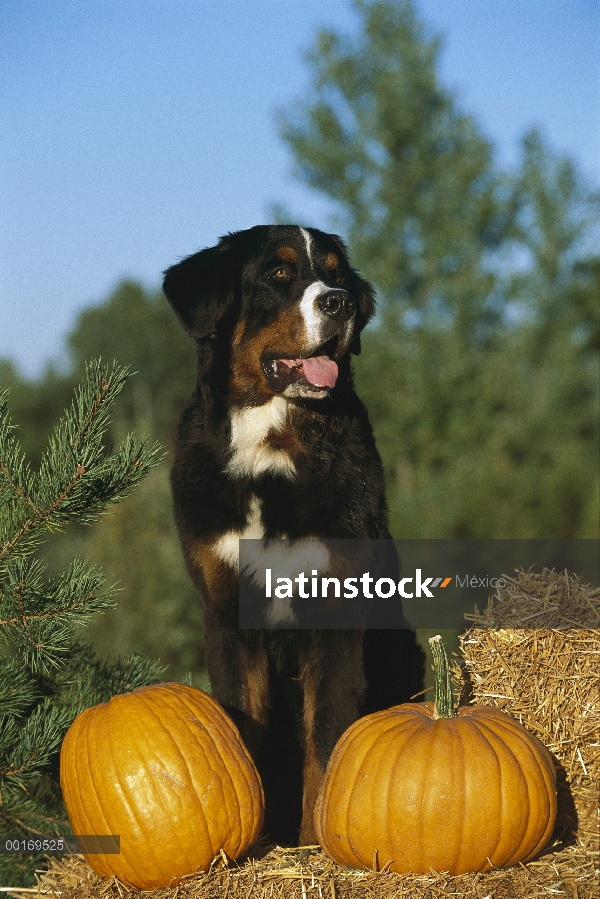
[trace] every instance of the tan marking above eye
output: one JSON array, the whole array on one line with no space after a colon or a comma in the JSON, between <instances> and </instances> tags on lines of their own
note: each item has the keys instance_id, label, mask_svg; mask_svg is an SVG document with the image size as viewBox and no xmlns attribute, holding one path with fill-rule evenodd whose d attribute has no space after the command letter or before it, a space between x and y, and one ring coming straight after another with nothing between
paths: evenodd
<instances>
[{"instance_id":1,"label":"tan marking above eye","mask_svg":"<svg viewBox=\"0 0 600 899\"><path fill-rule=\"evenodd\" d=\"M338 268L340 264L339 258L333 253L329 253L326 258L325 261L326 268L333 270Z\"/></svg>"},{"instance_id":2,"label":"tan marking above eye","mask_svg":"<svg viewBox=\"0 0 600 899\"><path fill-rule=\"evenodd\" d=\"M298 256L296 252L293 248L287 246L283 246L278 249L276 253L277 257L285 261L296 263L298 260Z\"/></svg>"}]
</instances>

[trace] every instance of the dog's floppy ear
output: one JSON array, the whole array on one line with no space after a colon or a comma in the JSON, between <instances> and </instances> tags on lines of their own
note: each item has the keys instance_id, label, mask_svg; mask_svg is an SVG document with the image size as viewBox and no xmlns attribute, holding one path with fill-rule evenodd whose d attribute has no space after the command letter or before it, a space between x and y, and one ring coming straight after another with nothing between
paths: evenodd
<instances>
[{"instance_id":1,"label":"dog's floppy ear","mask_svg":"<svg viewBox=\"0 0 600 899\"><path fill-rule=\"evenodd\" d=\"M376 305L374 289L370 283L364 279L350 265L352 273L352 281L350 291L357 301L357 312L353 338L350 347L350 352L355 355L359 355L361 351L361 344L360 333L374 314ZM344 242L338 235L330 234L331 239L337 244L349 265L348 252Z\"/></svg>"},{"instance_id":2,"label":"dog's floppy ear","mask_svg":"<svg viewBox=\"0 0 600 899\"><path fill-rule=\"evenodd\" d=\"M208 336L233 302L235 294L235 286L241 263L245 232L237 232L221 238L217 246L202 250L186 258L166 270L163 285L163 291L185 330L194 338L202 338Z\"/></svg>"}]
</instances>

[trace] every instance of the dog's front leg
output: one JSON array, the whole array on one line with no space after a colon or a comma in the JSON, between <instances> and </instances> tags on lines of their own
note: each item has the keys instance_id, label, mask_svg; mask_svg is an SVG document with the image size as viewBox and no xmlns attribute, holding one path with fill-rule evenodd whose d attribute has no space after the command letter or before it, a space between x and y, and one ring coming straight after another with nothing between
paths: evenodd
<instances>
[{"instance_id":1,"label":"dog's front leg","mask_svg":"<svg viewBox=\"0 0 600 899\"><path fill-rule=\"evenodd\" d=\"M300 835L300 845L308 845L315 843L314 808L329 757L339 737L359 716L366 685L363 673L362 654L363 631L353 630L335 631L335 630L315 632L313 641L302 660L300 675L303 693L304 766L303 771L303 802Z\"/></svg>"},{"instance_id":2,"label":"dog's front leg","mask_svg":"<svg viewBox=\"0 0 600 899\"><path fill-rule=\"evenodd\" d=\"M213 696L225 709L232 718L240 731L243 740L253 757L257 756L267 722L270 699L269 690L269 663L261 631L240 631L235 622L213 605L205 603L204 613L205 633L205 655Z\"/></svg>"},{"instance_id":3,"label":"dog's front leg","mask_svg":"<svg viewBox=\"0 0 600 899\"><path fill-rule=\"evenodd\" d=\"M303 720L304 750L302 806L302 814L299 841L300 845L310 845L316 843L316 837L313 818L315 805L324 775L325 766L319 758L316 745L315 724L317 704L319 692L319 685L315 670L316 666L306 662L302 669L300 678L303 689Z\"/></svg>"}]
</instances>

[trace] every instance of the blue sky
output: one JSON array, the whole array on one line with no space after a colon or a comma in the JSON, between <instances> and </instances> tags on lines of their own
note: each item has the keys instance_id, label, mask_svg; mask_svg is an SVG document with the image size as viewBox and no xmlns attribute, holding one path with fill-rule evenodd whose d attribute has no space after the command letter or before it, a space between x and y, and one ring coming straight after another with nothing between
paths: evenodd
<instances>
[{"instance_id":1,"label":"blue sky","mask_svg":"<svg viewBox=\"0 0 600 899\"><path fill-rule=\"evenodd\" d=\"M182 256L214 242L222 233L267 221L273 204L281 204L317 226L327 226L328 206L293 179L291 158L276 131L275 112L300 98L310 84L303 56L319 26L351 31L356 21L349 0L93 0L19 0L1 5L0 26L0 357L11 357L26 375L35 376L49 359L58 359L79 309L105 298L122 277L135 277L151 288L159 284L161 271ZM514 165L521 136L530 125L539 125L553 148L572 157L592 185L600 186L600 8L596 0L417 0L417 7L430 32L446 39L440 66L442 81L456 91L462 108L474 115L495 146L500 165Z\"/></svg>"}]
</instances>

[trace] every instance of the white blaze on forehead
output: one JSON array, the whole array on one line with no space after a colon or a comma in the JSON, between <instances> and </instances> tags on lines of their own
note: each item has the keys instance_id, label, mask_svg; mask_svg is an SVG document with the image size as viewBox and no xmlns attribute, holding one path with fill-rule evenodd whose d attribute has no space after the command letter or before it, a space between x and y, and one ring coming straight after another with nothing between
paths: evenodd
<instances>
[{"instance_id":1,"label":"white blaze on forehead","mask_svg":"<svg viewBox=\"0 0 600 899\"><path fill-rule=\"evenodd\" d=\"M306 342L308 346L314 346L321 343L321 331L323 324L326 319L322 312L317 308L317 298L325 292L331 289L323 281L315 281L306 288L303 294L300 304L300 310L305 325L306 335Z\"/></svg>"},{"instance_id":2,"label":"white blaze on forehead","mask_svg":"<svg viewBox=\"0 0 600 899\"><path fill-rule=\"evenodd\" d=\"M330 288L318 279L306 288L301 300L300 309L305 326L306 334L306 344L311 347L321 342L321 329L323 321L323 315L316 305L317 297ZM299 228L304 238L309 264L314 272L312 254L312 237L305 228Z\"/></svg>"},{"instance_id":3,"label":"white blaze on forehead","mask_svg":"<svg viewBox=\"0 0 600 899\"><path fill-rule=\"evenodd\" d=\"M311 236L307 230L303 228L299 228L302 234L305 242L308 259L312 269L313 266L312 253L312 240Z\"/></svg>"},{"instance_id":4,"label":"white blaze on forehead","mask_svg":"<svg viewBox=\"0 0 600 899\"><path fill-rule=\"evenodd\" d=\"M332 287L317 279L305 289L300 304L300 310L305 325L306 343L310 348L316 346L323 342L322 328L329 318L317 307L318 297L328 291L332 290ZM308 258L311 268L314 272L312 253L313 244L311 234L304 228L300 228L305 242ZM354 326L354 315L345 323L343 332L339 334L342 343L349 343Z\"/></svg>"}]
</instances>

